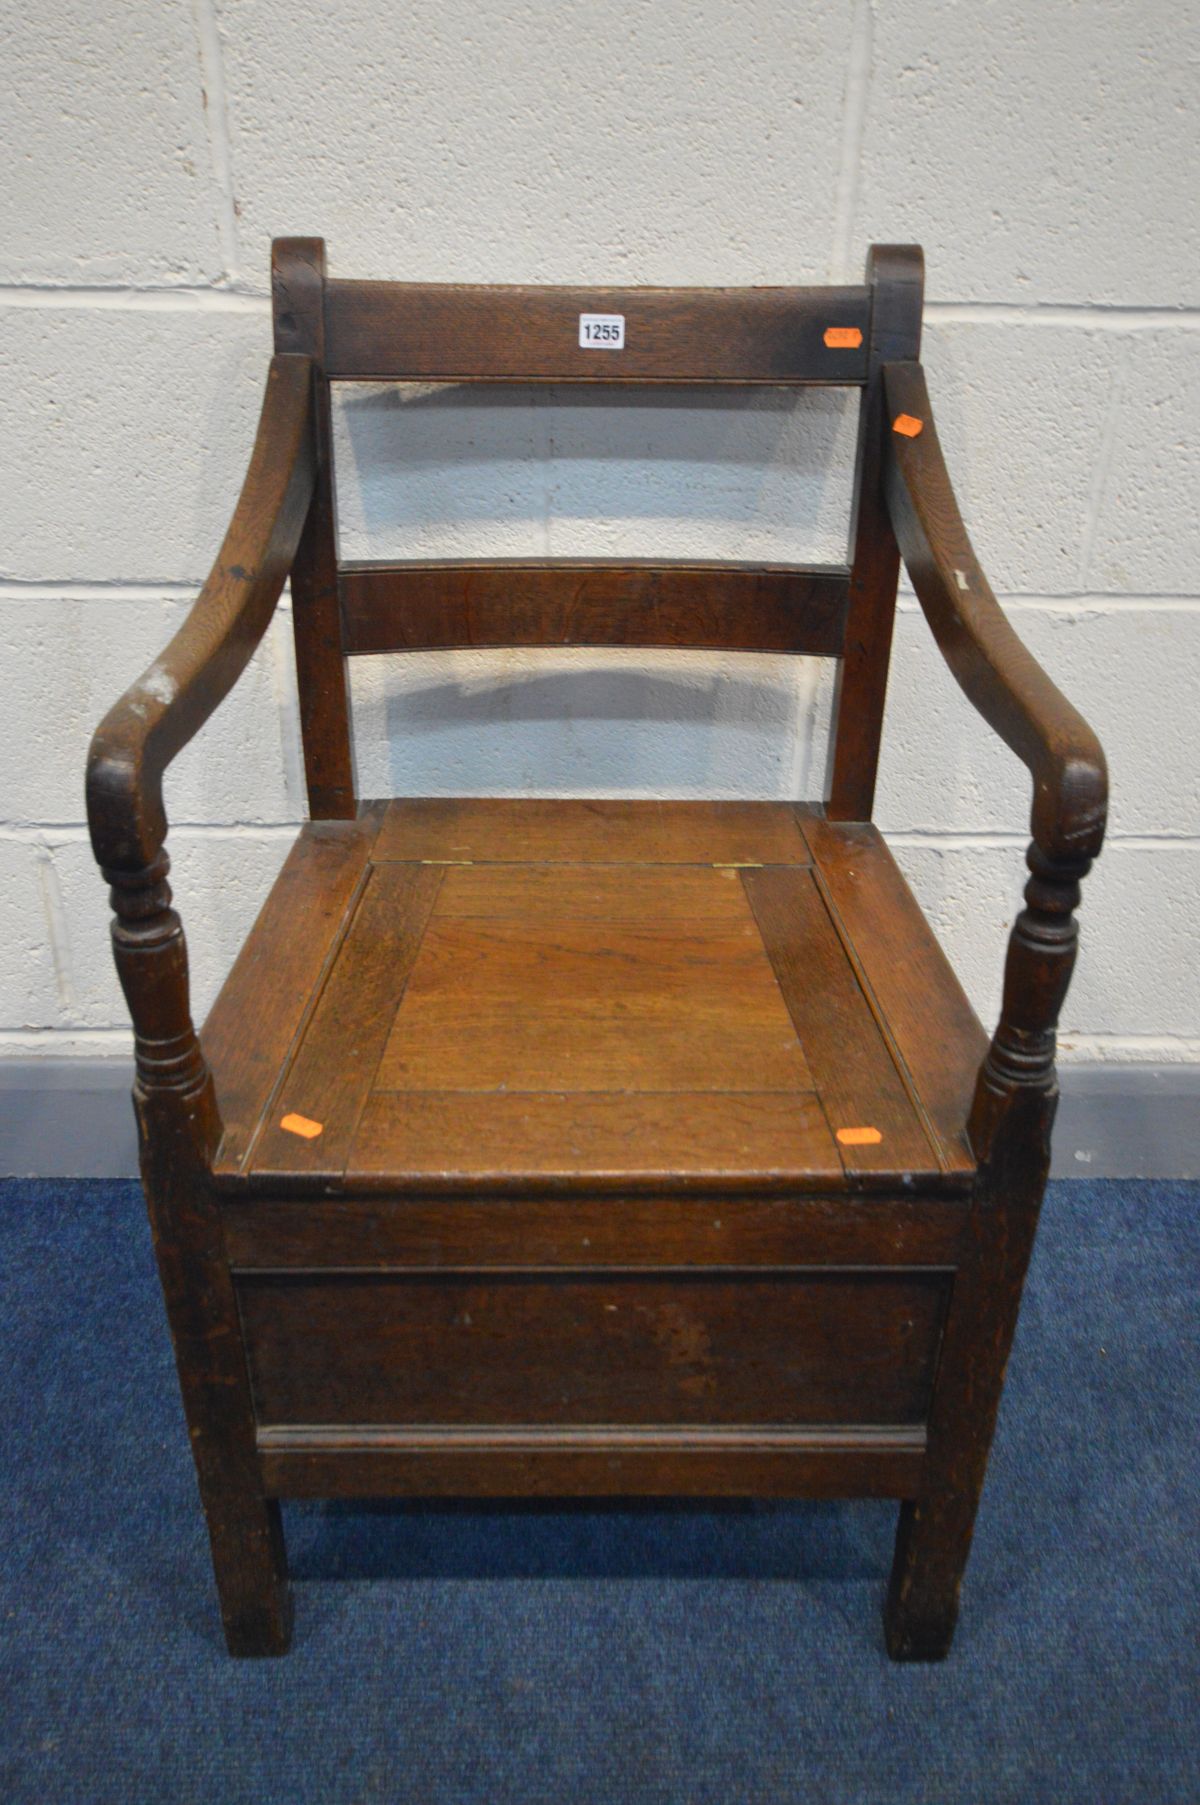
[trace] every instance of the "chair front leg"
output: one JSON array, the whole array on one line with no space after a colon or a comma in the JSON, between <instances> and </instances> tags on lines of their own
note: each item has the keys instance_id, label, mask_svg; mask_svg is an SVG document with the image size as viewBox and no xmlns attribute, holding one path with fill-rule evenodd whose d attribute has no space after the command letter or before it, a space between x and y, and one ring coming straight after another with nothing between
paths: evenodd
<instances>
[{"instance_id":1,"label":"chair front leg","mask_svg":"<svg viewBox=\"0 0 1200 1805\"><path fill-rule=\"evenodd\" d=\"M134 1094L143 1182L211 1548L228 1648L235 1655L283 1654L291 1639L291 1606L278 1504L263 1496L258 1472L253 1408L235 1295L208 1170L221 1130L213 1085L190 1014L187 953L180 918L171 906L167 854L162 850L150 866L134 872L107 871L115 914L112 930L115 961L135 1026L136 1077Z\"/></svg>"},{"instance_id":2,"label":"chair front leg","mask_svg":"<svg viewBox=\"0 0 1200 1805\"><path fill-rule=\"evenodd\" d=\"M1009 943L1001 1019L980 1072L970 1122L971 1143L980 1162L968 1253L956 1273L946 1321L931 1411L922 1493L902 1506L885 1616L887 1648L895 1659L941 1659L949 1650L1018 1312L1050 1163L1050 1136L1058 1098L1055 1070L1056 1028L1075 962L1080 884L1092 861L1050 858L1034 844L1028 853L1031 876Z\"/></svg>"}]
</instances>

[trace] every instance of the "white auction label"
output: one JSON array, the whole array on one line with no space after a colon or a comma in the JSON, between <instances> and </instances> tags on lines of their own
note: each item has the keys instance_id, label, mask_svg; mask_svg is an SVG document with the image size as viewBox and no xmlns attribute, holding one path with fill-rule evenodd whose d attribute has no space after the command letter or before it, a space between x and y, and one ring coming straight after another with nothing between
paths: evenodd
<instances>
[{"instance_id":1,"label":"white auction label","mask_svg":"<svg viewBox=\"0 0 1200 1805\"><path fill-rule=\"evenodd\" d=\"M581 314L579 320L579 347L618 350L625 348L625 315Z\"/></svg>"}]
</instances>

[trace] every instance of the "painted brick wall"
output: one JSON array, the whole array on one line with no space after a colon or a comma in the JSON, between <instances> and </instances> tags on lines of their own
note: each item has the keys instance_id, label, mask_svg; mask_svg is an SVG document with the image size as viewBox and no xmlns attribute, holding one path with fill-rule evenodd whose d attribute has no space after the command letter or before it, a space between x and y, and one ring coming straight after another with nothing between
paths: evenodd
<instances>
[{"instance_id":1,"label":"painted brick wall","mask_svg":"<svg viewBox=\"0 0 1200 1805\"><path fill-rule=\"evenodd\" d=\"M1200 802L1195 715L1200 679L1196 420L1200 407L1194 15L1163 0L878 0L612 0L600 7L488 1L128 0L119 8L1 0L4 181L0 188L0 635L8 701L0 760L0 1054L119 1051L129 1044L106 946L106 908L83 828L82 767L90 727L178 621L216 548L252 434L270 334L265 281L272 233L324 233L336 273L450 280L744 283L855 280L870 239L920 239L928 251L930 380L976 545L1020 631L1102 732L1114 776L1113 836L1085 898L1085 949L1066 1020L1067 1058L1200 1060ZM338 457L347 551L590 551L841 556L853 424L840 397L583 405L568 392L510 396L486 412L454 395L349 391L339 414ZM355 671L360 760L368 789L401 791L812 795L822 786L829 677L820 666L770 659L546 654L365 661ZM949 679L910 598L901 602L878 816L986 1019L996 1008L1004 938L1018 897L1028 801L1025 774L976 719ZM285 852L302 796L286 605L245 679L168 783L176 877L203 1010Z\"/></svg>"}]
</instances>

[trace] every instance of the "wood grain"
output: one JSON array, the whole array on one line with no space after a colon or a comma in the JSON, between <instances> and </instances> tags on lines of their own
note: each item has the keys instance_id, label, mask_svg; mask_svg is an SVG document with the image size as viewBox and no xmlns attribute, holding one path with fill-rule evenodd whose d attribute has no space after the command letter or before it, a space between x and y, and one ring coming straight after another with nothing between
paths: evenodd
<instances>
[{"instance_id":1,"label":"wood grain","mask_svg":"<svg viewBox=\"0 0 1200 1805\"><path fill-rule=\"evenodd\" d=\"M380 1065L377 1087L388 1090L634 1091L811 1089L803 1054L737 881L709 869L544 867L515 886L505 869L447 867L442 896L418 957ZM496 881L507 881L508 909Z\"/></svg>"},{"instance_id":2,"label":"wood grain","mask_svg":"<svg viewBox=\"0 0 1200 1805\"><path fill-rule=\"evenodd\" d=\"M389 1030L440 886L442 872L428 866L389 866L373 869L309 1024L251 1156L255 1171L303 1171L340 1175ZM309 1140L292 1135L279 1126L284 1116L294 1112L322 1124L322 1135Z\"/></svg>"},{"instance_id":3,"label":"wood grain","mask_svg":"<svg viewBox=\"0 0 1200 1805\"><path fill-rule=\"evenodd\" d=\"M339 580L346 652L356 654L458 647L562 646L696 648L838 656L842 649L848 574L842 569L802 570L766 565L500 561L415 564L342 564Z\"/></svg>"},{"instance_id":4,"label":"wood grain","mask_svg":"<svg viewBox=\"0 0 1200 1805\"><path fill-rule=\"evenodd\" d=\"M905 1273L726 1273L524 1274L478 1274L398 1276L242 1276L238 1294L259 1421L265 1424L529 1425L921 1423L927 1410L945 1295L942 1279Z\"/></svg>"},{"instance_id":5,"label":"wood grain","mask_svg":"<svg viewBox=\"0 0 1200 1805\"><path fill-rule=\"evenodd\" d=\"M439 923L518 939L526 930L541 937L549 924L564 937L562 944L587 943L593 932L642 934L699 944L730 937L740 959L762 960L757 931L738 889L739 865L674 864L573 861L531 863L446 861L446 884L439 902Z\"/></svg>"},{"instance_id":6,"label":"wood grain","mask_svg":"<svg viewBox=\"0 0 1200 1805\"><path fill-rule=\"evenodd\" d=\"M384 814L381 805L370 805L351 823L313 823L303 828L202 1030L201 1043L213 1073L224 1136L213 1165L221 1173L238 1172L294 1045L365 880L369 853Z\"/></svg>"},{"instance_id":7,"label":"wood grain","mask_svg":"<svg viewBox=\"0 0 1200 1805\"><path fill-rule=\"evenodd\" d=\"M868 329L868 297L865 288L664 289L488 287L332 281L325 294L326 371L331 378L402 380L537 380L812 383L854 384L866 378L866 347L828 346L823 337L829 326ZM627 341L621 352L581 348L578 341L579 315L586 312L624 315Z\"/></svg>"},{"instance_id":8,"label":"wood grain","mask_svg":"<svg viewBox=\"0 0 1200 1805\"><path fill-rule=\"evenodd\" d=\"M747 870L741 874L781 988L802 1043L832 1130L869 1126L880 1130L879 1144L838 1144L847 1174L926 1172L939 1169L936 1156L814 883L808 876L797 883L775 869Z\"/></svg>"},{"instance_id":9,"label":"wood grain","mask_svg":"<svg viewBox=\"0 0 1200 1805\"><path fill-rule=\"evenodd\" d=\"M913 1083L944 1170L968 1174L977 1164L968 1139L967 1123L978 1073L987 1049L987 1037L917 903L880 835L874 827L828 822L814 809L801 812L800 821L836 924L857 959L881 1017Z\"/></svg>"},{"instance_id":10,"label":"wood grain","mask_svg":"<svg viewBox=\"0 0 1200 1805\"><path fill-rule=\"evenodd\" d=\"M440 799L399 799L390 804L375 850L374 858L488 862L666 864L810 863L810 853L789 804L761 802L677 802L650 800Z\"/></svg>"},{"instance_id":11,"label":"wood grain","mask_svg":"<svg viewBox=\"0 0 1200 1805\"><path fill-rule=\"evenodd\" d=\"M348 1163L346 1183L357 1190L406 1190L429 1193L478 1192L527 1196L559 1191L658 1191L828 1188L841 1178L840 1162L816 1097L804 1092L643 1092L376 1092L367 1103Z\"/></svg>"}]
</instances>

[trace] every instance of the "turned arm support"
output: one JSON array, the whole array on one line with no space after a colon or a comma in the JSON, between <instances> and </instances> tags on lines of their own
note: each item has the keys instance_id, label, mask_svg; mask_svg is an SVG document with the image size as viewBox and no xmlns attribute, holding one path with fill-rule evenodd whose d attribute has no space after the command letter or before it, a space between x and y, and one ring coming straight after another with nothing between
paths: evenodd
<instances>
[{"instance_id":1,"label":"turned arm support","mask_svg":"<svg viewBox=\"0 0 1200 1805\"><path fill-rule=\"evenodd\" d=\"M311 359L290 353L272 358L258 430L243 488L215 565L185 622L159 657L108 713L93 737L87 767L87 808L93 851L112 887L114 955L133 1020L140 1096L170 1092L191 1099L205 1140L217 1130L208 1077L190 1015L186 948L167 882L166 823L162 789L164 770L232 688L265 631L293 560L307 514L315 476Z\"/></svg>"},{"instance_id":2,"label":"turned arm support","mask_svg":"<svg viewBox=\"0 0 1200 1805\"><path fill-rule=\"evenodd\" d=\"M940 448L922 367L916 362L885 364L885 490L893 529L923 611L952 673L973 704L1029 769L1033 780L1029 885L1009 944L1001 1018L978 1081L969 1131L978 1156L986 1157L1007 1103L1020 1092L1054 1093L1055 1030L1073 968L1077 937L1074 911L1080 900L1079 884L1102 845L1107 813L1107 766L1097 736L1039 665L1008 623L980 567L962 521ZM920 429L908 434L894 427L906 418Z\"/></svg>"}]
</instances>

